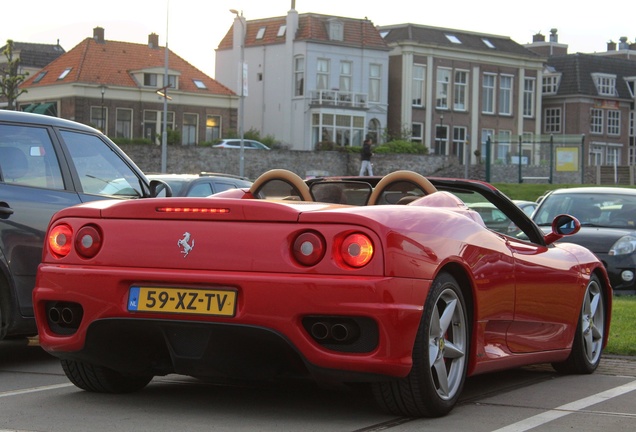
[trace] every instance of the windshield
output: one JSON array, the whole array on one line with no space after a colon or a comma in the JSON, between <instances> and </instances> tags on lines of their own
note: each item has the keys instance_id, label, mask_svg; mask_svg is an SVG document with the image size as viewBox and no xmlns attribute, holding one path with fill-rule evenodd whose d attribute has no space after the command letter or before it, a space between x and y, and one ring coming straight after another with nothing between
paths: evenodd
<instances>
[{"instance_id":1,"label":"windshield","mask_svg":"<svg viewBox=\"0 0 636 432\"><path fill-rule=\"evenodd\" d=\"M552 194L544 199L533 218L538 225L549 225L555 216L562 214L569 214L575 217L580 221L582 226L590 226L632 228L636 228L636 195L618 194L611 194L591 192L592 193L570 193Z\"/></svg>"}]
</instances>

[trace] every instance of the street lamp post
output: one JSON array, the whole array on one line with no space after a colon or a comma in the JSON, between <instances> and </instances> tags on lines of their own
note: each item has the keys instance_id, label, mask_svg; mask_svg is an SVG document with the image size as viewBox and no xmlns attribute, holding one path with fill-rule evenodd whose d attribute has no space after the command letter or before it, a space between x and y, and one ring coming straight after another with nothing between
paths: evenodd
<instances>
[{"instance_id":1,"label":"street lamp post","mask_svg":"<svg viewBox=\"0 0 636 432\"><path fill-rule=\"evenodd\" d=\"M106 88L106 86L102 85L101 87L100 85L101 97L101 128L103 133L106 134L106 125L105 112L104 99Z\"/></svg>"},{"instance_id":2,"label":"street lamp post","mask_svg":"<svg viewBox=\"0 0 636 432\"><path fill-rule=\"evenodd\" d=\"M239 168L239 174L242 178L244 175L244 110L245 88L245 78L246 73L245 69L244 54L246 31L242 10L239 14L239 11L235 9L230 9L230 12L236 15L236 19L241 23L241 31L240 58L240 65L239 70L240 78L239 82L240 86L239 113L239 120L238 118L239 126L240 148L239 157L240 155Z\"/></svg>"}]
</instances>

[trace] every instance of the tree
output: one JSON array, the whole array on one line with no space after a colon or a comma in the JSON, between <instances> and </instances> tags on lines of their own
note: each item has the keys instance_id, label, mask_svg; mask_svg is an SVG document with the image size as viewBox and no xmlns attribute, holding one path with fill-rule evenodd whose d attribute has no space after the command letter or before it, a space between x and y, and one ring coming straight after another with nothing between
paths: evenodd
<instances>
[{"instance_id":1,"label":"tree","mask_svg":"<svg viewBox=\"0 0 636 432\"><path fill-rule=\"evenodd\" d=\"M5 48L2 54L6 57L7 62L0 70L0 97L6 97L8 102L8 110L16 110L15 102L20 94L27 93L27 89L19 89L19 85L25 80L29 73L19 74L20 57L14 58L14 44L13 40L9 39Z\"/></svg>"}]
</instances>

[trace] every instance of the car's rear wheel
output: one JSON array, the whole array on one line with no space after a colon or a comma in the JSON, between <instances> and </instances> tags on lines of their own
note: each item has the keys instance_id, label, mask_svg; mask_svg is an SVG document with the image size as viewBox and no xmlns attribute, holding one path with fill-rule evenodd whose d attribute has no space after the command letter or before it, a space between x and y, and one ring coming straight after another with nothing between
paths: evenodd
<instances>
[{"instance_id":1,"label":"car's rear wheel","mask_svg":"<svg viewBox=\"0 0 636 432\"><path fill-rule=\"evenodd\" d=\"M92 392L105 393L128 393L140 390L146 386L152 379L152 375L135 376L125 375L110 369L99 366L72 360L61 360L62 367L67 377L73 384L81 389Z\"/></svg>"},{"instance_id":2,"label":"car's rear wheel","mask_svg":"<svg viewBox=\"0 0 636 432\"><path fill-rule=\"evenodd\" d=\"M555 363L551 364L557 372L567 374L589 374L595 371L600 362L602 349L604 341L606 314L606 309L602 286L598 278L593 274L587 286L576 330L570 355L564 362Z\"/></svg>"},{"instance_id":3,"label":"car's rear wheel","mask_svg":"<svg viewBox=\"0 0 636 432\"><path fill-rule=\"evenodd\" d=\"M470 335L470 328L467 316L465 300L456 279L447 273L442 273L435 279L425 304L423 315L418 331L413 352L413 366L409 375L402 379L374 384L374 393L376 400L382 408L394 414L408 416L438 417L447 414L457 402L463 387L467 370Z\"/></svg>"}]
</instances>

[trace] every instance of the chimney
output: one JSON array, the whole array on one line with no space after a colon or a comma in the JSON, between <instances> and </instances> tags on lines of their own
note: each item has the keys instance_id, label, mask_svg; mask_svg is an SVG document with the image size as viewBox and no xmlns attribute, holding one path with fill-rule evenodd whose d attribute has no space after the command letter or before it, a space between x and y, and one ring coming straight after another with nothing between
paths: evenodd
<instances>
[{"instance_id":1,"label":"chimney","mask_svg":"<svg viewBox=\"0 0 636 432\"><path fill-rule=\"evenodd\" d=\"M155 33L150 33L148 37L148 45L151 49L155 49L159 48L159 36Z\"/></svg>"},{"instance_id":2,"label":"chimney","mask_svg":"<svg viewBox=\"0 0 636 432\"><path fill-rule=\"evenodd\" d=\"M100 27L95 27L93 30L93 39L98 43L103 43L105 42L104 35L105 33L104 28Z\"/></svg>"},{"instance_id":3,"label":"chimney","mask_svg":"<svg viewBox=\"0 0 636 432\"><path fill-rule=\"evenodd\" d=\"M555 28L552 28L550 31L550 42L558 43L558 38L557 31L559 31Z\"/></svg>"},{"instance_id":4,"label":"chimney","mask_svg":"<svg viewBox=\"0 0 636 432\"><path fill-rule=\"evenodd\" d=\"M622 37L620 37L619 42L620 40L618 47L619 50L628 50L629 48L628 38L624 36Z\"/></svg>"},{"instance_id":5,"label":"chimney","mask_svg":"<svg viewBox=\"0 0 636 432\"><path fill-rule=\"evenodd\" d=\"M607 50L608 52L613 51L615 51L617 46L616 42L613 42L611 39L607 44Z\"/></svg>"},{"instance_id":6,"label":"chimney","mask_svg":"<svg viewBox=\"0 0 636 432\"><path fill-rule=\"evenodd\" d=\"M540 33L536 33L538 34L533 35L533 43L540 42L545 42L545 36Z\"/></svg>"}]
</instances>

